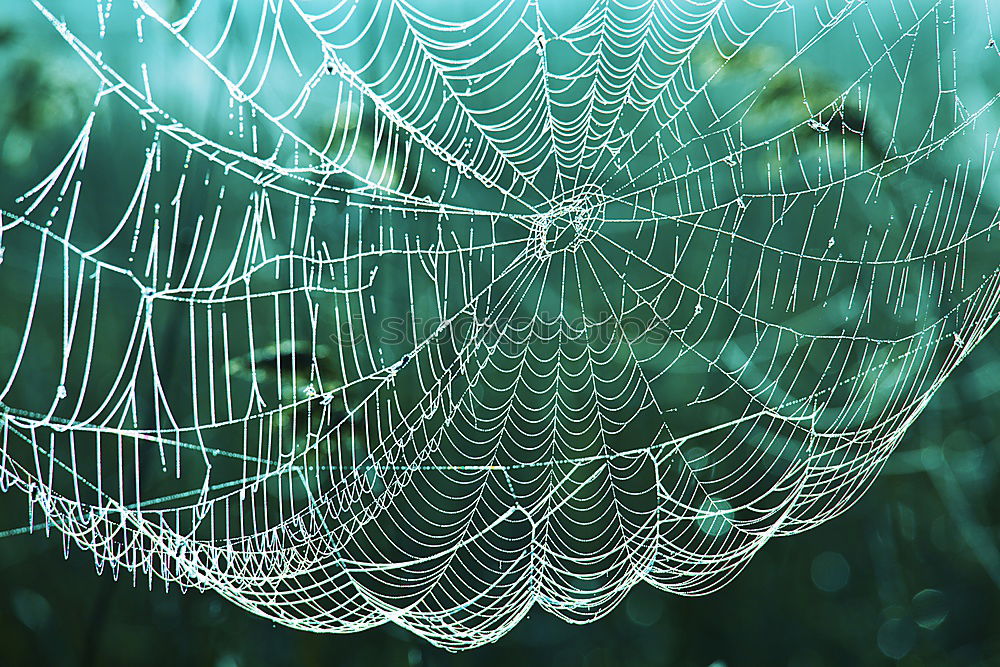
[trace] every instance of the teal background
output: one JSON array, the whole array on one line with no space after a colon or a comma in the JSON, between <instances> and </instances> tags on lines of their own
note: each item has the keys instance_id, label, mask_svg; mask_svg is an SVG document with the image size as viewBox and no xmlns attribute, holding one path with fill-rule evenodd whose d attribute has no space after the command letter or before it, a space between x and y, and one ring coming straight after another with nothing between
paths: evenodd
<instances>
[{"instance_id":1,"label":"teal background","mask_svg":"<svg viewBox=\"0 0 1000 667\"><path fill-rule=\"evenodd\" d=\"M225 667L285 664L330 665L689 665L693 666L786 665L990 665L1000 661L1000 346L995 332L965 361L910 430L894 457L861 501L844 516L799 536L771 541L728 588L705 598L680 598L639 585L608 617L586 626L570 626L537 610L497 644L462 654L448 654L392 625L354 635L315 635L286 629L237 609L213 593L164 591L162 583L113 579L109 570L97 577L91 556L74 548L65 556L59 535L19 534L0 538L0 664L102 665L185 664ZM53 35L24 2L0 10L0 90L18 93L0 96L0 201L4 202L51 163L91 103L91 83L68 49L56 47ZM24 498L16 494L0 496L0 531L25 525Z\"/></svg>"},{"instance_id":2,"label":"teal background","mask_svg":"<svg viewBox=\"0 0 1000 667\"><path fill-rule=\"evenodd\" d=\"M730 586L705 598L680 598L640 585L609 616L586 626L572 626L536 610L497 644L459 654L446 653L392 625L353 635L314 635L281 627L237 609L213 593L164 591L162 584L113 580L110 574L95 576L92 559L75 548L64 561L60 539L39 534L7 538L0 542L0 633L4 664L100 665L187 664L223 667L269 665L525 665L749 666L894 665L993 665L1000 654L1000 558L998 534L1000 523L1000 346L993 335L974 352L916 422L888 466L861 501L845 515L801 535L770 541ZM7 510L21 498L3 497L4 517L16 516Z\"/></svg>"}]
</instances>

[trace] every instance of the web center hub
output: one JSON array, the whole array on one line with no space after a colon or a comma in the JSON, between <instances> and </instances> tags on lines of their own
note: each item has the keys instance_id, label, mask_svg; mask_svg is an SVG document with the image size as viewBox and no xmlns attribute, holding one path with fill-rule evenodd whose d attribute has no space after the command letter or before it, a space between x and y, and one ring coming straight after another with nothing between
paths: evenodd
<instances>
[{"instance_id":1,"label":"web center hub","mask_svg":"<svg viewBox=\"0 0 1000 667\"><path fill-rule=\"evenodd\" d=\"M535 254L542 260L560 253L574 253L592 240L603 222L604 205L600 193L595 191L582 191L557 200L550 209L534 217L532 221L532 240Z\"/></svg>"}]
</instances>

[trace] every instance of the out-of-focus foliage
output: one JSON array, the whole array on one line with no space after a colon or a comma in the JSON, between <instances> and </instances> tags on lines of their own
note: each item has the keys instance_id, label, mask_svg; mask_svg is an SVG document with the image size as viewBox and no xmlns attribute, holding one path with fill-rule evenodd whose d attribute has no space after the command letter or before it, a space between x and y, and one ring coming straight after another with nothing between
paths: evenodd
<instances>
[{"instance_id":1,"label":"out-of-focus foliage","mask_svg":"<svg viewBox=\"0 0 1000 667\"><path fill-rule=\"evenodd\" d=\"M114 581L109 570L97 578L87 554L71 550L66 561L60 536L20 535L0 539L0 634L4 664L202 664L219 666L287 664L420 665L558 664L563 665L839 665L844 664L989 665L1000 659L1000 347L995 337L979 348L938 394L866 497L846 516L802 536L770 543L730 587L707 598L681 599L639 585L609 617L581 629L536 612L498 645L461 655L444 654L393 626L350 636L313 635L278 627L233 607L214 594L180 593L155 581ZM66 50L38 37L52 30L29 11L0 10L0 96L0 195L6 200L60 154L77 129L94 89L88 74ZM0 516L24 516L23 497L0 496ZM767 108L780 116L784 103L777 85ZM0 349L6 348L14 332L0 328ZM822 83L810 87L824 97Z\"/></svg>"},{"instance_id":2,"label":"out-of-focus foliage","mask_svg":"<svg viewBox=\"0 0 1000 667\"><path fill-rule=\"evenodd\" d=\"M720 592L704 598L680 598L639 585L611 615L588 626L572 626L538 611L498 644L462 654L448 654L391 625L357 635L317 635L286 629L245 613L213 594L166 592L160 583L114 581L108 572L97 578L87 554L73 550L65 561L59 537L21 536L0 541L0 640L4 647L4 664L98 665L179 664L252 667L280 664L331 665L449 665L682 666L786 665L793 667L900 664L910 666L993 665L1000 654L1000 435L1000 348L995 337L986 341L940 392L874 486L851 512L806 534L770 542L739 578ZM3 497L5 517L10 515L12 497Z\"/></svg>"}]
</instances>

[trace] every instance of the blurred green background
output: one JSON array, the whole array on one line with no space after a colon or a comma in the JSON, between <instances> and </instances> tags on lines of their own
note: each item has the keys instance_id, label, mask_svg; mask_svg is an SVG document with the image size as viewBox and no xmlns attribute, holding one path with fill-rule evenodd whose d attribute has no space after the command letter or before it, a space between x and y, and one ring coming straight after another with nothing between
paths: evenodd
<instances>
[{"instance_id":1,"label":"blurred green background","mask_svg":"<svg viewBox=\"0 0 1000 667\"><path fill-rule=\"evenodd\" d=\"M317 635L290 630L247 614L213 593L180 592L125 579L114 581L108 571L98 578L89 555L74 549L65 561L60 538L36 534L0 540L0 638L4 664L98 665L185 664L225 667L294 664L317 665L556 665L596 667L608 665L787 666L858 665L996 665L1000 650L1000 346L994 335L975 351L917 421L881 476L859 503L842 517L801 535L770 541L731 585L705 598L680 598L639 585L611 615L587 626L572 626L537 610L497 644L459 654L446 653L392 625L354 635ZM22 498L3 498L5 517L17 516L10 508Z\"/></svg>"},{"instance_id":2,"label":"blurred green background","mask_svg":"<svg viewBox=\"0 0 1000 667\"><path fill-rule=\"evenodd\" d=\"M680 598L640 585L608 617L586 626L571 626L537 610L497 644L462 654L448 654L392 625L355 635L316 635L287 629L242 612L213 593L186 593L124 578L115 582L109 570L97 577L90 555L73 548L66 558L59 535L24 534L0 538L0 663L68 665L185 664L227 667L283 664L366 665L690 665L694 666L785 665L800 667L827 665L991 665L1000 662L1000 373L1000 343L995 335L977 348L939 392L863 500L842 517L797 537L773 540L751 562L743 574L721 592L702 598ZM18 92L0 97L0 187L2 202L52 163L91 105L93 80L68 49L38 48L42 25L45 45L52 45L53 33L28 10L0 11L0 90ZM24 525L24 499L17 493L0 497L1 530Z\"/></svg>"}]
</instances>

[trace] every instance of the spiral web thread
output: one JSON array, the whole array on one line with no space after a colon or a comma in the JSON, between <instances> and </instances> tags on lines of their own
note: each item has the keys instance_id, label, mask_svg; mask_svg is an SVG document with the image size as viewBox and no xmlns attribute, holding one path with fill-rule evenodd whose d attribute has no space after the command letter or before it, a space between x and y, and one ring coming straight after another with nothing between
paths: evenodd
<instances>
[{"instance_id":1,"label":"spiral web thread","mask_svg":"<svg viewBox=\"0 0 1000 667\"><path fill-rule=\"evenodd\" d=\"M976 75L1000 65L988 4L921 1L738 2L682 0L576 3L509 0L478 5L400 0L337 3L302 0L34 2L34 8L93 75L94 106L61 162L18 199L3 204L0 279L9 293L1 322L16 335L0 346L1 484L27 494L30 530L55 530L118 574L212 590L253 612L295 628L349 633L392 620L444 647L465 648L497 640L536 605L571 622L585 622L608 612L639 580L681 595L708 594L731 580L769 538L803 531L846 510L865 490L937 387L1000 318L998 186L989 169L997 152L997 88L985 90Z\"/></svg>"}]
</instances>

